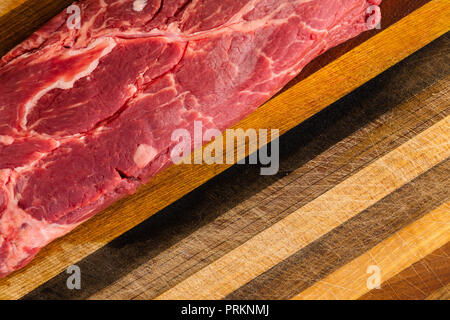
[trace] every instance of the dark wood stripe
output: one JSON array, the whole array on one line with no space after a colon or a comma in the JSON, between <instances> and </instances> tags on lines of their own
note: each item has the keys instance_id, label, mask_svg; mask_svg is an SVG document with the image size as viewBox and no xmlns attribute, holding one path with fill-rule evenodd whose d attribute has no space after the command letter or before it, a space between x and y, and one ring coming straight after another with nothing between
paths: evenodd
<instances>
[{"instance_id":1,"label":"dark wood stripe","mask_svg":"<svg viewBox=\"0 0 450 320\"><path fill-rule=\"evenodd\" d=\"M391 300L395 299L404 300L423 300L439 291L443 293L447 290L446 285L450 284L450 242L444 246L432 253L398 274L394 277L384 282L381 289L377 290L372 290L360 298L362 300ZM443 294L439 293L435 298L438 298Z\"/></svg>"},{"instance_id":2,"label":"dark wood stripe","mask_svg":"<svg viewBox=\"0 0 450 320\"><path fill-rule=\"evenodd\" d=\"M316 282L353 260L407 225L413 222L445 202L450 197L450 161L445 161L385 198L376 204L313 243L226 297L226 299L289 299L295 296Z\"/></svg>"},{"instance_id":3,"label":"dark wood stripe","mask_svg":"<svg viewBox=\"0 0 450 320\"><path fill-rule=\"evenodd\" d=\"M356 47L377 33L387 28L412 12L430 1L431 0L417 0L413 1L407 0L384 0L381 5L381 9L383 13L382 28L379 30L374 30L365 33L352 40L342 44L339 46L330 50L319 57L312 63L306 67L298 77L289 85L283 90L285 90L292 85L305 78L327 65L331 61L333 61L352 49Z\"/></svg>"},{"instance_id":4,"label":"dark wood stripe","mask_svg":"<svg viewBox=\"0 0 450 320\"><path fill-rule=\"evenodd\" d=\"M85 279L83 290L76 292L65 290L66 274L61 274L30 294L25 298L86 298L111 284L125 275L133 273L131 278L114 284L114 288L105 291L105 297L119 295L124 298L131 298L144 292L148 298L156 296L228 252L305 204L316 198L368 164L397 147L443 118L448 112L446 104L430 107L429 102L442 97L437 90L429 89L449 73L441 67L448 54L448 38L444 37L342 100L281 138L281 170L279 175L274 177L260 177L258 168L250 166L236 166L208 183L128 233L79 263ZM141 266L148 272L132 272ZM151 274L152 279L140 279ZM390 92L384 92L390 85Z\"/></svg>"},{"instance_id":5,"label":"dark wood stripe","mask_svg":"<svg viewBox=\"0 0 450 320\"><path fill-rule=\"evenodd\" d=\"M2 56L15 46L24 40L42 25L75 1L71 0L45 1L39 0L30 0L0 17L0 56ZM417 0L413 1L407 0L391 0L382 2L382 8L383 12L391 12L384 17L382 30L386 28L430 1L431 0ZM350 49L354 48L381 30L374 30L363 35L352 41L334 49L317 59L317 62L307 67L305 71L299 78L292 82L292 84L296 83L302 79L318 70L325 65L339 57Z\"/></svg>"},{"instance_id":6,"label":"dark wood stripe","mask_svg":"<svg viewBox=\"0 0 450 320\"><path fill-rule=\"evenodd\" d=\"M61 12L72 3L75 1L69 0L47 1L37 0L35 1L28 1L19 6L8 13L0 17L0 57L5 54L14 47L19 44L46 22Z\"/></svg>"}]
</instances>

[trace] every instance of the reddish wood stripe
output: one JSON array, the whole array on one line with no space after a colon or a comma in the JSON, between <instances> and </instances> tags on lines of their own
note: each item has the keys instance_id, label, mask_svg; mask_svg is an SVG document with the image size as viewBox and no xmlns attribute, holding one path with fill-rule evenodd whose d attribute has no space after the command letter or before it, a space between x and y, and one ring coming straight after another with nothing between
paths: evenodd
<instances>
[{"instance_id":1,"label":"reddish wood stripe","mask_svg":"<svg viewBox=\"0 0 450 320\"><path fill-rule=\"evenodd\" d=\"M372 65L368 66L363 64L358 64L362 61L357 61L348 59L349 55L346 55L341 61L346 63L337 64L333 63L329 69L334 70L332 74L339 78L341 74L341 70L347 69L351 66L352 67L358 66L356 69L350 82L356 85L348 85L353 88L362 83L355 80L360 78L363 74L367 79L367 74L371 74L373 77L380 70L379 63L383 61L386 63L384 67L389 66L398 61L389 56L380 57L380 55L369 58L370 54L377 51L376 49L382 47L387 50L398 58L398 55L404 57L408 54L418 49L423 41L423 39L428 37L430 35L442 34L442 29L438 29L436 26L444 27L444 19L427 19L422 23L428 26L421 30L421 37L416 37L406 36L410 30L415 30L413 26L419 22L417 17L414 19L410 19L402 25L407 28L400 34L393 32L388 32L391 36L388 37L390 41L386 46L375 45L371 50L362 49L368 46L363 46L355 50L355 52L372 61L376 62L376 65ZM329 87L325 92L318 94L319 98L317 100L308 98L310 96L307 92L314 92L318 93L318 91L313 91L306 89L312 87L307 84L312 83L314 88L321 88L320 85L324 83L317 80L316 81L314 76L309 79L312 81L305 81L301 87L303 87L305 92L297 92L297 95L282 96L278 99L275 99L270 103L261 109L261 115L265 115L263 118L272 120L268 122L268 126L280 125L282 123L283 132L289 129L293 126L293 123L297 123L315 112L324 106L334 101L339 97L347 93L350 87L348 87L344 90L338 88L333 94L329 94ZM74 237L70 237L71 241L65 241L64 245L70 245L73 253L70 257L66 255L62 255L54 251L52 256L53 258L64 262L55 265L54 260L52 263L50 258L45 261L50 261L52 266L49 270L61 270L60 267L64 267L64 265L75 261L76 257L80 258L86 255L87 253L82 253L78 250L74 250L79 247L72 247L72 243L74 245L78 243L77 240L73 240ZM131 207L129 204L122 208L123 213L120 226L115 226L123 232L133 225L130 224L129 211L128 214L126 208L135 208L133 214L134 220L134 225L144 217L148 217L149 213L143 213L142 210L144 207L150 210L147 204L146 206L141 205L140 207L136 205ZM89 234L90 243L84 248L90 252L91 252L97 248L103 243L112 237L111 234L118 235L117 231L112 232L108 231L106 233L106 228L102 227L101 228L107 235L97 235L103 237L101 238ZM405 131L405 136L396 137L395 139L386 139L381 136L383 142L377 146L381 147L381 153L385 153L385 148L390 148L390 143L396 143L397 139L401 140L403 143L417 134L416 132ZM290 119L286 119L285 114L288 114L284 111L287 105L293 105L300 102L298 101L303 101L303 103L308 105L307 113L300 111L301 115L297 112L292 113L292 117ZM423 121L423 123L416 123L415 127L421 132L434 124L438 121L442 119L443 114L443 110L431 113L437 117L437 119L432 117ZM170 195L171 199L180 196L192 188L196 185L199 180L203 181L207 178L202 175L201 179L195 178L189 188L182 188L174 190L176 194ZM315 178L317 174L324 170L329 164L324 162L322 163L312 163L312 166L318 170L305 173L311 178ZM368 155L366 165L371 163L369 162L374 160L374 154L380 153L378 149L373 149L368 153L366 153L367 149L361 148L362 155ZM142 268L136 273L140 278L145 280L150 273L154 273L155 270L146 268ZM390 128L389 124L385 123L384 128L386 132L390 132L393 134L399 134L404 131L398 131L398 128ZM346 154L345 159L354 159L359 153L352 154L353 151L345 151L341 154ZM136 203L142 203L146 200L142 193L134 198ZM7 291L8 295L17 294L18 287L8 287ZM400 48L391 45L401 38L401 43L408 43L408 45ZM220 251L213 251L213 257L210 259L216 259L227 252ZM433 11L426 9L421 11L419 18L422 18L432 13ZM296 188L291 187L292 193L285 195L285 200L297 195L299 194L294 192ZM149 283L144 281L145 282L137 282L138 288L140 291L147 289L141 285L145 283L148 288ZM264 211L254 211L256 218L264 218ZM251 118L251 119L243 122L242 126L251 125L255 119ZM332 184L327 186L328 190L339 182L329 180L326 182ZM282 115L284 115L283 119L287 120L277 124L277 121L273 121L274 119L278 119ZM353 163L350 161L348 169L354 170L353 172L360 170L360 168L352 168ZM331 157L327 160L331 160L331 163L337 163L339 157ZM164 275L167 274L167 269L162 268L158 272ZM173 272L173 279L180 278L180 274ZM155 204L153 204L152 208L161 206L161 200ZM369 136L369 139L375 138L380 140L380 135ZM162 185L171 186L166 180L162 180ZM36 280L36 274L31 267L30 272ZM400 125L402 128L402 121L398 120L394 126ZM242 240L242 238L232 243L232 246L236 246L238 242ZM323 188L322 181L318 180L317 185ZM38 279L45 278L47 274L42 275L40 273ZM225 168L217 168L216 173L221 171ZM434 12L434 17L440 16L438 12ZM198 171L191 170L193 174L199 174ZM311 190L313 194L308 194L309 197L314 194L316 190ZM179 248L182 254L190 251L182 251L180 246ZM248 229L239 230L244 234ZM433 3L439 3L444 4L440 1L433 1ZM338 147L333 150L339 153L339 149ZM284 185L278 185L280 191ZM103 221L100 216L96 221ZM179 256L171 256L171 258L179 258ZM381 130L379 131L374 131L382 135ZM416 113L421 113L420 107ZM21 282L23 286L29 283ZM265 210L269 210L270 206L270 202L269 205ZM345 76L345 79L349 78L347 73ZM252 233L256 231L250 227ZM119 203L115 208L121 207ZM115 216L111 215L109 221ZM63 248L68 249L70 247L65 246ZM192 269L188 269L188 273L192 271ZM324 72L319 72L318 74L324 74ZM363 161L359 163L364 166ZM204 263L204 260L200 260L201 263ZM106 226L104 222L101 226ZM354 144L358 145L357 140ZM259 221L264 221L264 219L260 219ZM182 277L187 276L184 273ZM374 124L379 125L376 121ZM404 115L408 115L406 111ZM286 180L282 182L286 184ZM165 281L164 277L161 281ZM117 287L121 287L119 283ZM432 99L427 100L432 102ZM265 224L260 224L258 227ZM337 68L339 65L342 67ZM379 43L376 40L375 43ZM340 86L334 86L335 88ZM262 195L258 196L262 198ZM257 197L251 200L255 200ZM292 209L296 211L296 208ZM288 215L290 212L286 212ZM103 220L107 222L109 220ZM97 228L93 229L97 231ZM184 175L189 176L190 174ZM294 174L294 179L296 178Z\"/></svg>"},{"instance_id":2,"label":"reddish wood stripe","mask_svg":"<svg viewBox=\"0 0 450 320\"><path fill-rule=\"evenodd\" d=\"M427 300L444 300L449 301L450 299L450 284L447 284L446 286L434 292L429 296L428 295Z\"/></svg>"},{"instance_id":3,"label":"reddish wood stripe","mask_svg":"<svg viewBox=\"0 0 450 320\"><path fill-rule=\"evenodd\" d=\"M414 263L446 244L449 240L450 228L450 217L449 213L450 203L447 202L434 210L419 220L410 225L364 254L299 294L293 299L356 299L370 291L369 285L376 285L375 279L380 282L383 288L383 283Z\"/></svg>"},{"instance_id":4,"label":"reddish wood stripe","mask_svg":"<svg viewBox=\"0 0 450 320\"><path fill-rule=\"evenodd\" d=\"M446 285L450 284L450 242L445 245L390 279L385 282L380 290L372 290L359 299L366 300L379 300L398 299L402 300L411 299L425 299L441 289L446 289Z\"/></svg>"},{"instance_id":5,"label":"reddish wood stripe","mask_svg":"<svg viewBox=\"0 0 450 320\"><path fill-rule=\"evenodd\" d=\"M357 216L308 246L231 294L226 299L290 299L307 288L356 258L404 227L425 215L450 198L450 161L445 161L377 203ZM432 290L439 289L434 285ZM446 269L450 268L448 263ZM377 290L374 295L376 299Z\"/></svg>"}]
</instances>

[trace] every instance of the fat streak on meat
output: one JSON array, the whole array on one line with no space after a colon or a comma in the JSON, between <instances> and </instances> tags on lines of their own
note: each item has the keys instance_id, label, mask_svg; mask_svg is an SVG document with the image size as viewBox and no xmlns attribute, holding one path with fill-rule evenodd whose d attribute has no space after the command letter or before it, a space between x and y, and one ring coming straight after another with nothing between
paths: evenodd
<instances>
[{"instance_id":1,"label":"fat streak on meat","mask_svg":"<svg viewBox=\"0 0 450 320\"><path fill-rule=\"evenodd\" d=\"M202 121L204 128L226 129L247 116L276 93L314 58L327 50L375 26L380 21L379 0L87 0L74 3L81 9L80 28L72 28L67 22L72 16L65 10L0 60L0 278L24 266L49 242L64 235L118 199L133 192L153 176L171 164L172 132L176 129L193 130L194 120Z\"/></svg>"}]
</instances>

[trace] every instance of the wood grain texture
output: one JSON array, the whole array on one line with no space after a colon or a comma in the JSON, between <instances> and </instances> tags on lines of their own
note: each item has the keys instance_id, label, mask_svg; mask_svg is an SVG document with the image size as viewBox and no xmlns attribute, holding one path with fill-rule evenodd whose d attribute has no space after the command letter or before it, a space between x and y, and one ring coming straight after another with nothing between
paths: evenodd
<instances>
[{"instance_id":1,"label":"wood grain texture","mask_svg":"<svg viewBox=\"0 0 450 320\"><path fill-rule=\"evenodd\" d=\"M413 180L346 222L291 256L226 297L228 299L290 299L309 287L366 252L390 236L433 210L441 204L443 199L450 199L450 173L450 162L445 161ZM417 279L412 279L413 287L423 286L437 289L442 287L432 282L433 286L427 285L427 279L425 270L420 270L424 272L417 273ZM441 270L437 269L440 278L445 279L445 270L450 264L445 259L440 262L446 262L448 266ZM406 287L403 294L407 295ZM377 294L380 290L374 290ZM388 285L384 284L383 289Z\"/></svg>"},{"instance_id":2,"label":"wood grain texture","mask_svg":"<svg viewBox=\"0 0 450 320\"><path fill-rule=\"evenodd\" d=\"M390 152L449 115L446 79L449 73L443 66L450 55L448 48L449 39L443 37L368 83L318 115L288 133L280 139L281 155L280 172L277 176L261 177L258 166L236 166L196 190L188 196L77 264L83 270L84 288L76 293L65 288L67 274L62 273L43 286L28 295L27 299L83 299L88 297L106 299L154 298L245 242L348 178L369 164ZM285 298L297 294L305 285L297 286L302 281L308 286L332 272L421 216L442 203L449 192L442 180L448 167L439 165L382 200L353 219L293 256L227 297L238 298Z\"/></svg>"},{"instance_id":3,"label":"wood grain texture","mask_svg":"<svg viewBox=\"0 0 450 320\"><path fill-rule=\"evenodd\" d=\"M449 301L450 299L450 284L447 284L446 286L434 292L429 296L428 295L427 300L442 300Z\"/></svg>"},{"instance_id":4,"label":"wood grain texture","mask_svg":"<svg viewBox=\"0 0 450 320\"><path fill-rule=\"evenodd\" d=\"M342 268L312 286L295 297L293 299L357 299L369 291L367 284L368 275L367 268L372 265L377 266L381 271L381 279L384 280L391 278L407 267L423 258L444 245L449 241L450 227L449 203L445 203L422 218L399 232Z\"/></svg>"},{"instance_id":5,"label":"wood grain texture","mask_svg":"<svg viewBox=\"0 0 450 320\"><path fill-rule=\"evenodd\" d=\"M235 127L241 128L280 128L283 134L298 124L430 42L449 30L448 7L445 1L435 0L370 39L329 64L298 84L292 86L262 107L254 114ZM119 235L135 226L166 206L194 189L209 179L228 168L228 166L183 166L170 168L157 177L147 186L141 189L137 195L119 202L69 235L46 248L29 267L0 282L0 298L17 298L56 275L69 265L75 263L100 248ZM414 166L424 170L437 164L435 159L427 164L419 161L430 160L426 157L410 159L414 165L418 160L421 167ZM400 186L410 181L395 181L399 183L393 186ZM142 277L148 276L148 270L142 270ZM412 179L423 171L419 171L408 178ZM436 154L429 156L442 156L440 148ZM323 83L334 83L331 89ZM446 119L441 119L432 126L440 124ZM391 162L384 165L389 168ZM410 144L408 146L418 147Z\"/></svg>"},{"instance_id":6,"label":"wood grain texture","mask_svg":"<svg viewBox=\"0 0 450 320\"><path fill-rule=\"evenodd\" d=\"M419 135L349 178L329 191L256 236L231 252L217 260L163 294L157 299L221 299L306 246L358 214L424 172L450 157L450 115ZM448 235L444 232L445 237L448 241Z\"/></svg>"},{"instance_id":7,"label":"wood grain texture","mask_svg":"<svg viewBox=\"0 0 450 320\"><path fill-rule=\"evenodd\" d=\"M442 66L449 56L448 41L444 38L414 55L364 86L281 138L281 173L275 177L260 177L256 166L236 166L145 223L77 264L87 279L82 291L74 293L64 288L67 276L64 272L26 298L80 299L84 298L149 299L161 294L316 198L376 160L390 152L449 115L445 79L449 73ZM265 274L273 283L263 282L257 287L253 280L244 292L241 288L230 296L241 298L265 297L288 298L298 287L288 288L289 282L304 280L308 285L338 268L392 234L442 203L448 193L442 178L448 169L441 165L429 171L352 219L351 223L342 225L301 252L282 262L289 265L288 272ZM296 265L303 266L303 270L294 270Z\"/></svg>"},{"instance_id":8,"label":"wood grain texture","mask_svg":"<svg viewBox=\"0 0 450 320\"><path fill-rule=\"evenodd\" d=\"M26 2L26 0L3 0L0 4L0 16L2 16L10 12L22 4Z\"/></svg>"},{"instance_id":9,"label":"wood grain texture","mask_svg":"<svg viewBox=\"0 0 450 320\"><path fill-rule=\"evenodd\" d=\"M450 241L443 246L412 265L395 276L387 280L380 289L375 289L362 296L360 300L389 300L396 299L407 300L437 299L444 299L450 292L447 286L450 282Z\"/></svg>"}]
</instances>

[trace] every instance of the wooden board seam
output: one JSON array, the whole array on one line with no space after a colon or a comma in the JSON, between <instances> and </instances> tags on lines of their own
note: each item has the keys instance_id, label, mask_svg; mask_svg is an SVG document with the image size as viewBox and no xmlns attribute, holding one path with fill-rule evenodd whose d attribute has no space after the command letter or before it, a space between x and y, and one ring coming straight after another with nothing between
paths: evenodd
<instances>
[{"instance_id":1,"label":"wooden board seam","mask_svg":"<svg viewBox=\"0 0 450 320\"><path fill-rule=\"evenodd\" d=\"M433 126L401 146L358 172L326 193L262 232L245 243L217 260L161 295L156 299L221 299L259 275L268 270L338 226L429 169L450 157L450 134L447 130L450 126L450 115ZM327 214L332 209L335 214ZM334 203L331 209L329 203Z\"/></svg>"}]
</instances>

